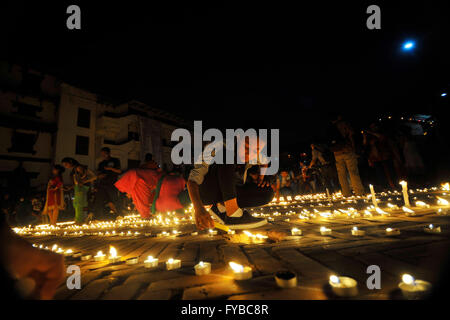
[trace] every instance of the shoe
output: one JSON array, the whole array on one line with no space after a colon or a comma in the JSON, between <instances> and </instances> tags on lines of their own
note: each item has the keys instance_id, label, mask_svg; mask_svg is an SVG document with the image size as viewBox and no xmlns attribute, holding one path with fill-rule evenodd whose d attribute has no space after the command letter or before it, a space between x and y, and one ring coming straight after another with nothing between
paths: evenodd
<instances>
[{"instance_id":1,"label":"shoe","mask_svg":"<svg viewBox=\"0 0 450 320\"><path fill-rule=\"evenodd\" d=\"M247 212L249 211L243 210L243 214L241 217L237 218L229 217L225 215L224 222L223 224L231 229L250 229L259 227L264 225L268 222L266 219L262 218L256 218L251 215L251 214Z\"/></svg>"},{"instance_id":2,"label":"shoe","mask_svg":"<svg viewBox=\"0 0 450 320\"><path fill-rule=\"evenodd\" d=\"M218 221L219 223L224 224L225 224L225 220L227 217L226 212L223 213L219 211L217 205L213 205L209 210L212 217Z\"/></svg>"}]
</instances>

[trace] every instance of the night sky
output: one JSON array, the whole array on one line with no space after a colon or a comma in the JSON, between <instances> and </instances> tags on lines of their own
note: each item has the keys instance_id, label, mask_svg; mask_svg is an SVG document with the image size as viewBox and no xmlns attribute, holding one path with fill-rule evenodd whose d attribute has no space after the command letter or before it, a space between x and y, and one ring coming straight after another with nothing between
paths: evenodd
<instances>
[{"instance_id":1,"label":"night sky","mask_svg":"<svg viewBox=\"0 0 450 320\"><path fill-rule=\"evenodd\" d=\"M428 113L439 106L440 93L449 88L449 2L421 1L356 1L311 2L297 1L295 6L275 2L246 5L224 1L193 4L187 1L178 3L165 1L109 1L60 1L56 4L44 5L45 1L13 1L2 13L2 32L7 40L6 50L2 50L2 58L36 67L53 74L70 83L117 100L137 99L159 108L179 114L188 119L205 121L205 127L234 128L244 127L265 128L280 128L284 147L289 147L321 135L328 121L328 113L338 110L362 126L381 115L408 112ZM381 7L382 30L367 30L366 25L366 7L374 3ZM77 3L81 9L82 31L66 29L66 7ZM416 51L405 53L400 48L406 39L416 40Z\"/></svg>"}]
</instances>

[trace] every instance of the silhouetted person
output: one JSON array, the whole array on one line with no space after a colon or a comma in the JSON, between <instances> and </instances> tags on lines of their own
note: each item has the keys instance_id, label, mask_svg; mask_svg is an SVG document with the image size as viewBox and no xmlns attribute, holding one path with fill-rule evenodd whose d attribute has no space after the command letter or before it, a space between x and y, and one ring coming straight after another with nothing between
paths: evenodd
<instances>
[{"instance_id":1,"label":"silhouetted person","mask_svg":"<svg viewBox=\"0 0 450 320\"><path fill-rule=\"evenodd\" d=\"M117 217L118 212L117 208L118 196L118 192L114 185L122 171L121 170L120 160L118 158L114 158L110 156L111 150L107 147L101 148L101 155L105 159L98 164L97 187L97 191L95 195L94 208L94 213L98 218L103 217L104 206L106 202L113 213Z\"/></svg>"},{"instance_id":2,"label":"silhouetted person","mask_svg":"<svg viewBox=\"0 0 450 320\"><path fill-rule=\"evenodd\" d=\"M358 166L358 157L356 153L356 149L354 131L350 124L346 121L345 121L341 115L337 115L332 121L331 141L330 148L334 153L339 180L342 190L343 197L350 197L352 194L348 181L348 175L350 178L352 188L356 195L364 195L364 190L359 173Z\"/></svg>"}]
</instances>

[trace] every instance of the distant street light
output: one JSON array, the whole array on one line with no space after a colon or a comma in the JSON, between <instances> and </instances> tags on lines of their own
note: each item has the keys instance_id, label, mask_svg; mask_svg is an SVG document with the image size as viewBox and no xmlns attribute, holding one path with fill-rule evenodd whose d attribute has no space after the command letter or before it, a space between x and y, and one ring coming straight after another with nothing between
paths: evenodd
<instances>
[{"instance_id":1,"label":"distant street light","mask_svg":"<svg viewBox=\"0 0 450 320\"><path fill-rule=\"evenodd\" d=\"M403 49L404 51L408 51L412 50L415 46L415 42L413 41L406 41L403 45Z\"/></svg>"},{"instance_id":2,"label":"distant street light","mask_svg":"<svg viewBox=\"0 0 450 320\"><path fill-rule=\"evenodd\" d=\"M441 97L443 97L447 96L447 93L443 93L442 92Z\"/></svg>"}]
</instances>

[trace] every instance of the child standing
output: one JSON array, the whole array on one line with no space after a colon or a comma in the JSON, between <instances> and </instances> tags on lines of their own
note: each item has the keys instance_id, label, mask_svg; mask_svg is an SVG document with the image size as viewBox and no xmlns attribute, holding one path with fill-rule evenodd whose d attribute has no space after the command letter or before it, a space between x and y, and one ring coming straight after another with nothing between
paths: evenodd
<instances>
[{"instance_id":1,"label":"child standing","mask_svg":"<svg viewBox=\"0 0 450 320\"><path fill-rule=\"evenodd\" d=\"M65 169L59 165L55 165L52 170L52 174L53 176L50 180L47 187L47 195L45 207L44 206L43 214L47 214L52 225L56 225L59 213L59 210L64 209L63 186L62 174Z\"/></svg>"},{"instance_id":2,"label":"child standing","mask_svg":"<svg viewBox=\"0 0 450 320\"><path fill-rule=\"evenodd\" d=\"M75 222L78 224L82 224L86 218L86 214L88 210L88 195L90 188L90 184L97 178L93 172L86 167L82 165L77 165L73 176L74 188L74 192L75 192L73 204L75 211Z\"/></svg>"}]
</instances>

